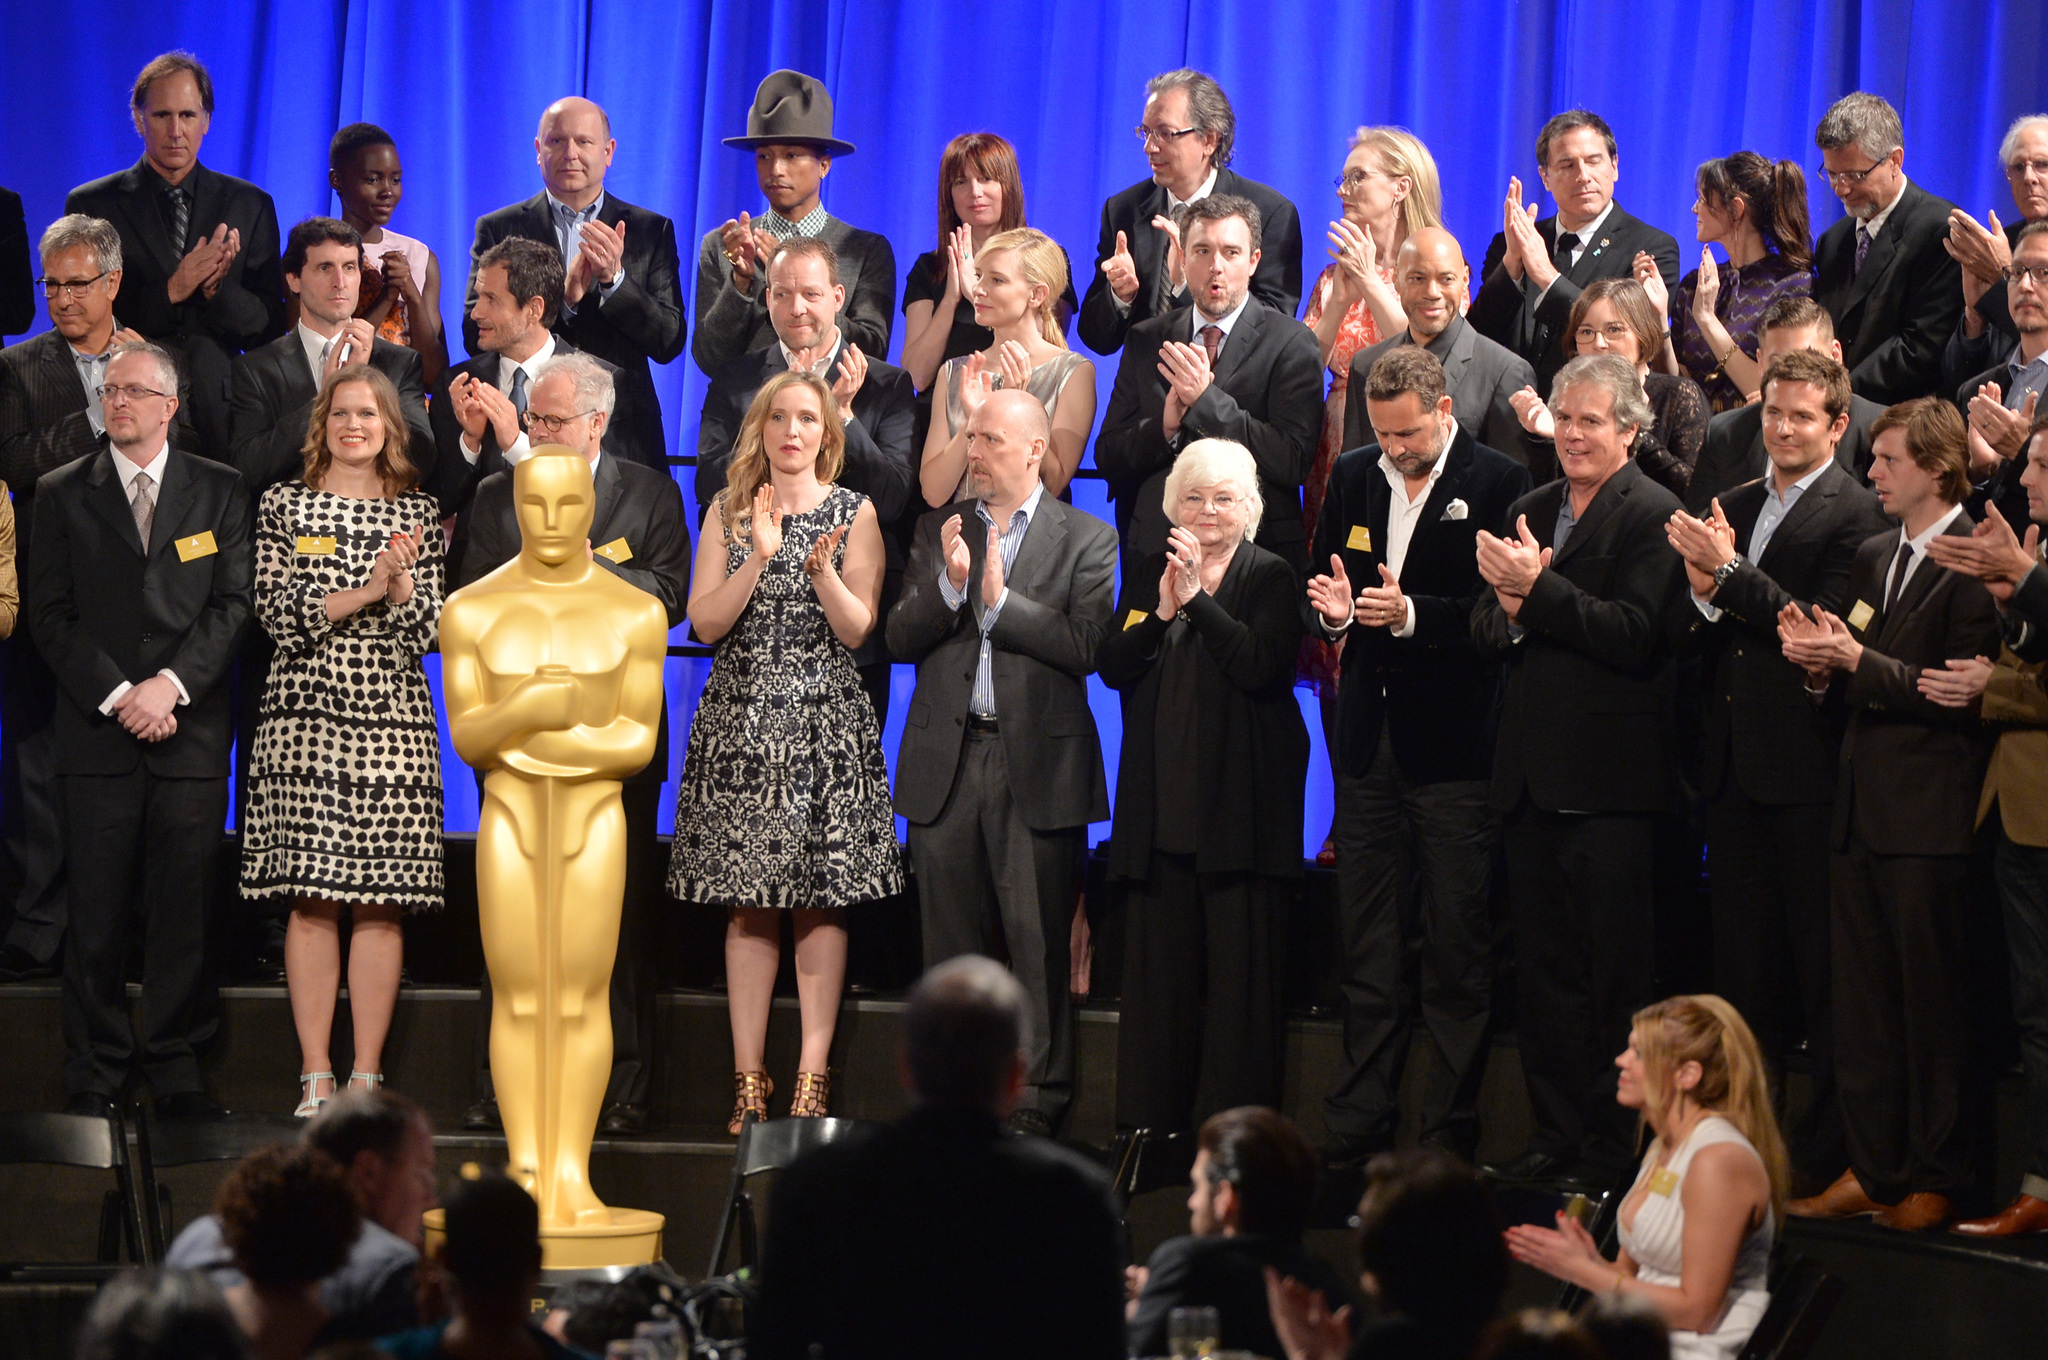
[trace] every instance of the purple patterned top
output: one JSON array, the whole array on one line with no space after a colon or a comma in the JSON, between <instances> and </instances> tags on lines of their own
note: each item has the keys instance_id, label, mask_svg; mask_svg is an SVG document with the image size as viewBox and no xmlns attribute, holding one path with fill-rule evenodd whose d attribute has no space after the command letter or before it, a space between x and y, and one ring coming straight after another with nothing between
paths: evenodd
<instances>
[{"instance_id":1,"label":"purple patterned top","mask_svg":"<svg viewBox=\"0 0 2048 1360\"><path fill-rule=\"evenodd\" d=\"M1721 284L1714 310L1733 341L1753 358L1759 342L1761 317L1782 296L1811 296L1813 276L1808 268L1792 265L1774 253L1738 270L1721 264ZM1699 277L1696 269L1682 279L1672 300L1672 339L1681 367L1704 391L1715 413L1742 406L1746 395L1720 370L1712 350L1691 313Z\"/></svg>"}]
</instances>

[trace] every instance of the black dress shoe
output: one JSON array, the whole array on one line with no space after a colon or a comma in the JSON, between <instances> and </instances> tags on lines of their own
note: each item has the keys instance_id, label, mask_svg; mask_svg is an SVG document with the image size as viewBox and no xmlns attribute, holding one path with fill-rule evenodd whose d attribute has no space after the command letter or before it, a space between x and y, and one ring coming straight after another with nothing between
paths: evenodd
<instances>
[{"instance_id":1,"label":"black dress shoe","mask_svg":"<svg viewBox=\"0 0 2048 1360\"><path fill-rule=\"evenodd\" d=\"M1482 1174L1493 1180L1509 1182L1521 1182L1545 1180L1556 1178L1570 1167L1572 1161L1564 1156L1535 1149L1530 1149L1511 1161L1503 1164L1491 1164L1480 1167Z\"/></svg>"},{"instance_id":2,"label":"black dress shoe","mask_svg":"<svg viewBox=\"0 0 2048 1360\"><path fill-rule=\"evenodd\" d=\"M227 1116L230 1111L202 1091L175 1092L158 1098L152 1104L157 1119L168 1120L220 1119Z\"/></svg>"},{"instance_id":3,"label":"black dress shoe","mask_svg":"<svg viewBox=\"0 0 2048 1360\"><path fill-rule=\"evenodd\" d=\"M612 1102L605 1106L598 1125L598 1134L609 1137L631 1137L645 1134L649 1126L649 1110L644 1104L625 1102Z\"/></svg>"},{"instance_id":4,"label":"black dress shoe","mask_svg":"<svg viewBox=\"0 0 2048 1360\"><path fill-rule=\"evenodd\" d=\"M1021 1108L1012 1113L1005 1125L1005 1131L1013 1136L1035 1136L1050 1139L1053 1135L1053 1123L1047 1114L1035 1108Z\"/></svg>"},{"instance_id":5,"label":"black dress shoe","mask_svg":"<svg viewBox=\"0 0 2048 1360\"><path fill-rule=\"evenodd\" d=\"M103 1118L113 1118L117 1112L117 1107L109 1097L93 1092L82 1092L68 1097L61 1112L70 1115Z\"/></svg>"},{"instance_id":6,"label":"black dress shoe","mask_svg":"<svg viewBox=\"0 0 2048 1360\"><path fill-rule=\"evenodd\" d=\"M10 943L0 947L0 983L16 983L55 978L58 973L53 965L41 962L21 946Z\"/></svg>"},{"instance_id":7,"label":"black dress shoe","mask_svg":"<svg viewBox=\"0 0 2048 1360\"><path fill-rule=\"evenodd\" d=\"M476 1101L466 1112L462 1121L462 1127L465 1131L478 1132L501 1132L503 1127L498 1102L494 1097Z\"/></svg>"}]
</instances>

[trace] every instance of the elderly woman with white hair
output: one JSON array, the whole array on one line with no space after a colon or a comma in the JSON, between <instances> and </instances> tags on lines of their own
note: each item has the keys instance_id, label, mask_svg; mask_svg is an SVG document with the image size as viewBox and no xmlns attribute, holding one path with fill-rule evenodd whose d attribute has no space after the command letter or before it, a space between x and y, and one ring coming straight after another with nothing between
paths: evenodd
<instances>
[{"instance_id":1,"label":"elderly woman with white hair","mask_svg":"<svg viewBox=\"0 0 2048 1360\"><path fill-rule=\"evenodd\" d=\"M1302 627L1296 602L1301 586L1289 564L1252 542L1263 511L1254 458L1238 443L1204 438L1181 451L1164 484L1170 542L1127 579L1116 630L1100 644L1096 662L1103 681L1122 694L1124 725L1109 864L1111 878L1127 885L1117 1113L1119 1127L1164 1130L1195 1129L1208 1114L1241 1105L1277 1106L1280 1095L1282 1016L1280 1000L1284 902L1302 867L1303 798L1310 742L1292 687Z\"/></svg>"}]
</instances>

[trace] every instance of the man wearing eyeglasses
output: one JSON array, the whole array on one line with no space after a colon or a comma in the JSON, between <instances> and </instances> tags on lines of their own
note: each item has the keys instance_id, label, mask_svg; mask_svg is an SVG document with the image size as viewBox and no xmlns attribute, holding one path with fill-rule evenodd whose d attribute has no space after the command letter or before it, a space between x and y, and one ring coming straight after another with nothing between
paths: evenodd
<instances>
[{"instance_id":1,"label":"man wearing eyeglasses","mask_svg":"<svg viewBox=\"0 0 2048 1360\"><path fill-rule=\"evenodd\" d=\"M1960 262L1964 306L1958 328L1949 340L1943 362L1943 389L1959 386L1994 363L2017 342L2004 274L2021 231L2031 223L2048 219L2048 113L2022 116L2011 124L2001 142L1999 157L2013 196L2017 216L2009 223L2001 223L1995 211L1987 213L1987 223L1979 223L1958 206L1951 214L1946 249Z\"/></svg>"},{"instance_id":2,"label":"man wearing eyeglasses","mask_svg":"<svg viewBox=\"0 0 2048 1360\"><path fill-rule=\"evenodd\" d=\"M1990 366L1961 383L1952 396L1968 419L1972 491L1966 507L1975 518L1984 518L1987 505L1995 505L2010 523L2018 523L2029 513L2027 491L2021 484L2029 429L2048 392L2048 220L2026 223L2012 248L2010 262L2001 269L2007 315L2013 334L1989 362ZM1986 335L2006 339L1996 330L1986 329Z\"/></svg>"},{"instance_id":3,"label":"man wearing eyeglasses","mask_svg":"<svg viewBox=\"0 0 2048 1360\"><path fill-rule=\"evenodd\" d=\"M1214 194L1248 199L1258 209L1263 233L1262 254L1249 290L1260 302L1294 317L1301 293L1301 232L1296 207L1275 189L1230 171L1236 120L1227 95L1213 77L1185 68L1156 76L1148 82L1143 120L1135 132L1151 169L1151 177L1111 197L1103 207L1095 273L1081 304L1077 333L1092 350L1105 355L1119 351L1130 326L1189 304L1185 263L1175 216L1181 208Z\"/></svg>"},{"instance_id":4,"label":"man wearing eyeglasses","mask_svg":"<svg viewBox=\"0 0 2048 1360\"><path fill-rule=\"evenodd\" d=\"M1945 247L1954 205L1910 183L1903 170L1903 133L1898 111L1880 96L1857 91L1835 102L1815 131L1828 182L1848 214L1823 233L1816 248L1816 297L1832 316L1856 394L1887 405L1931 394L1940 387L1942 354L1963 309L1959 266Z\"/></svg>"}]
</instances>

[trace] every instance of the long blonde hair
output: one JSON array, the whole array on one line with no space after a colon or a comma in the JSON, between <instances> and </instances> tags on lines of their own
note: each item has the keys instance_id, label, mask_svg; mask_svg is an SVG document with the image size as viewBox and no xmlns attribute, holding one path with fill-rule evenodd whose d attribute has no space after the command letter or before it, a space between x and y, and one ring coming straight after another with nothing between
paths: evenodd
<instances>
[{"instance_id":1,"label":"long blonde hair","mask_svg":"<svg viewBox=\"0 0 2048 1360\"><path fill-rule=\"evenodd\" d=\"M727 537L743 541L751 539L751 517L754 493L769 480L769 462L765 448L764 428L778 394L793 386L806 386L820 402L823 428L814 472L822 485L835 481L844 466L845 433L830 387L823 379L808 373L785 371L769 379L758 391L744 419L726 470L726 484L716 498Z\"/></svg>"},{"instance_id":2,"label":"long blonde hair","mask_svg":"<svg viewBox=\"0 0 2048 1360\"><path fill-rule=\"evenodd\" d=\"M1439 173L1432 155L1424 143L1408 129L1396 126L1361 126L1354 132L1350 145L1351 150L1365 145L1372 149L1384 173L1393 178L1408 177L1411 189L1401 205L1403 237L1426 228L1443 226L1442 196Z\"/></svg>"},{"instance_id":3,"label":"long blonde hair","mask_svg":"<svg viewBox=\"0 0 2048 1360\"><path fill-rule=\"evenodd\" d=\"M1045 299L1036 314L1043 339L1063 349L1069 347L1058 315L1060 302L1069 282L1067 259L1061 248L1046 234L1028 226L992 234L976 254L976 264L993 252L1010 249L1016 252L1027 285L1045 289Z\"/></svg>"},{"instance_id":4,"label":"long blonde hair","mask_svg":"<svg viewBox=\"0 0 2048 1360\"><path fill-rule=\"evenodd\" d=\"M1695 1104L1728 1120L1756 1148L1770 1180L1772 1208L1781 1221L1790 1183L1789 1159L1772 1107L1765 1063L1751 1028L1732 1005L1716 995L1704 994L1676 996L1637 1011L1632 1018L1633 1039L1642 1062L1646 1110L1666 1110L1679 1094L1669 1085L1672 1075L1688 1061L1700 1064L1701 1079L1689 1094Z\"/></svg>"}]
</instances>

